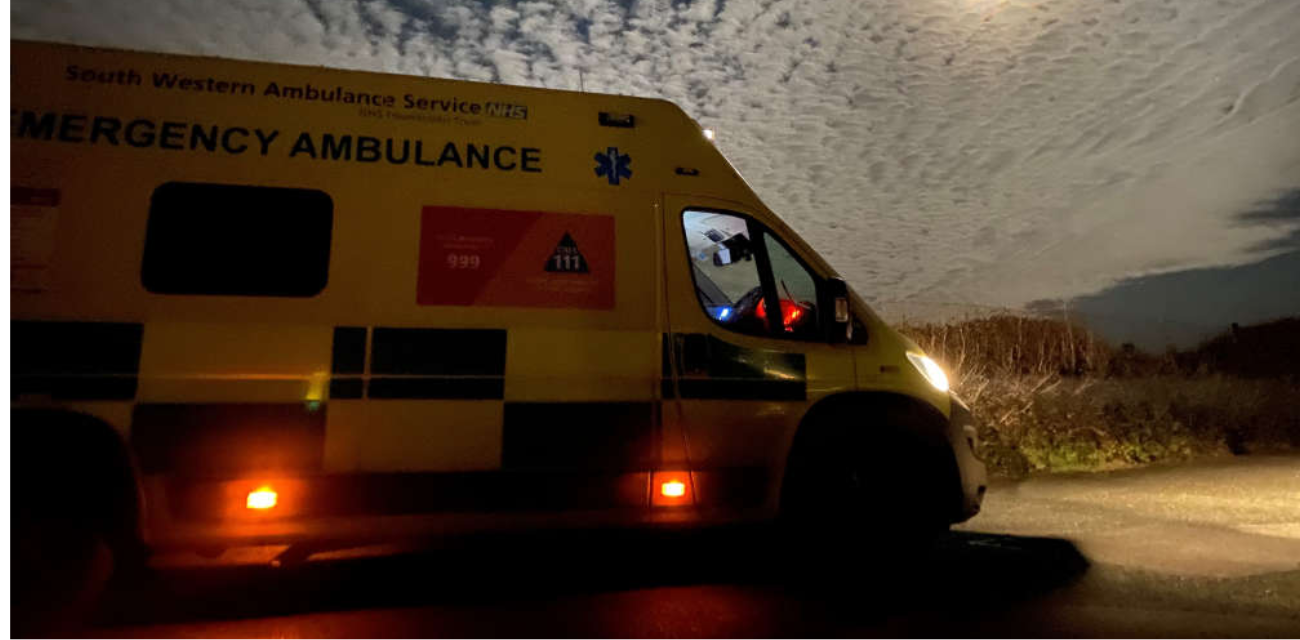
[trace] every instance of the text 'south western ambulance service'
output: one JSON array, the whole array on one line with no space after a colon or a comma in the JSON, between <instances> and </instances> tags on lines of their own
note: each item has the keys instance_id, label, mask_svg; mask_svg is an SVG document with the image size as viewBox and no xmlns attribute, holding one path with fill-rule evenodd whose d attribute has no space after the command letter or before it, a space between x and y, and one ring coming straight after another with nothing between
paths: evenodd
<instances>
[{"instance_id":1,"label":"text 'south western ambulance service'","mask_svg":"<svg viewBox=\"0 0 1300 640\"><path fill-rule=\"evenodd\" d=\"M123 560L157 549L219 550L242 545L285 544L312 550L483 530L574 526L690 526L774 520L799 531L922 539L978 512L985 486L985 468L975 456L970 413L950 391L941 367L879 319L830 267L757 198L692 119L665 101L302 67L17 42L12 43L11 174L14 514L17 527L74 526L103 540Z\"/></svg>"}]
</instances>

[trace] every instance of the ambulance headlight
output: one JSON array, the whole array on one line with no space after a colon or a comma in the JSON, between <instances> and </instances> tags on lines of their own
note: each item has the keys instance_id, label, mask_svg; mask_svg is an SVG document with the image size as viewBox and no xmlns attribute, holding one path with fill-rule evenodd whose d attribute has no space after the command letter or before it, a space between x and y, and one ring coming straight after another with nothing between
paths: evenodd
<instances>
[{"instance_id":1,"label":"ambulance headlight","mask_svg":"<svg viewBox=\"0 0 1300 640\"><path fill-rule=\"evenodd\" d=\"M907 352L907 357L910 362L933 387L941 392L946 392L950 389L948 378L940 366L931 358L921 353L913 352Z\"/></svg>"}]
</instances>

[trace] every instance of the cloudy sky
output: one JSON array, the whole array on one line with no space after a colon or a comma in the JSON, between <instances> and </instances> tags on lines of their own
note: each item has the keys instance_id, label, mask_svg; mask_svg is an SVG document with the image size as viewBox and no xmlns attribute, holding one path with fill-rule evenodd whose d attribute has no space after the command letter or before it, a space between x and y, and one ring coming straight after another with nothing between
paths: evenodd
<instances>
[{"instance_id":1,"label":"cloudy sky","mask_svg":"<svg viewBox=\"0 0 1300 640\"><path fill-rule=\"evenodd\" d=\"M1300 251L1300 211L1293 195L1300 186L1300 1L1284 0L548 0L518 2L470 0L13 0L12 37L574 89L581 74L587 90L669 98L720 134L719 144L761 196L887 315L961 309L963 305L1018 306L1046 299L1107 300L1107 292L1167 280L1170 274L1219 272L1266 262ZM1199 323L1197 307L1135 309L1132 295L1097 312ZM1255 314L1300 313L1300 275L1291 274L1292 297L1265 287L1244 297L1285 301ZM1214 282L1190 287L1213 305Z\"/></svg>"}]
</instances>

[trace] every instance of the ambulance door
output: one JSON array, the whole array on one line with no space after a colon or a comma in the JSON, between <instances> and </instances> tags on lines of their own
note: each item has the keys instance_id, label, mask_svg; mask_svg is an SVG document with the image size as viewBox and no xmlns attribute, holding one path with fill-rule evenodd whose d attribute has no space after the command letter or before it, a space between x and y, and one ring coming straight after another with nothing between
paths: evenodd
<instances>
[{"instance_id":1,"label":"ambulance door","mask_svg":"<svg viewBox=\"0 0 1300 640\"><path fill-rule=\"evenodd\" d=\"M786 452L806 408L825 395L854 388L854 366L851 348L827 342L824 315L834 311L821 308L827 292L824 276L814 271L780 238L737 203L670 194L665 197L665 254L669 329L665 336L663 355L666 435L678 434L681 444L679 464L692 470L696 500L701 506L736 508L774 506Z\"/></svg>"}]
</instances>

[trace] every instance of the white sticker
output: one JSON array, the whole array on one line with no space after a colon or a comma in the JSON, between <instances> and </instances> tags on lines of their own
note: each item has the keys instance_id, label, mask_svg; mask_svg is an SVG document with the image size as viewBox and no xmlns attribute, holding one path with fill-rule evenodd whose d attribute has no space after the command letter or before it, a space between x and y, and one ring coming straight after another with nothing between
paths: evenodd
<instances>
[{"instance_id":1,"label":"white sticker","mask_svg":"<svg viewBox=\"0 0 1300 640\"><path fill-rule=\"evenodd\" d=\"M60 193L57 189L37 189L14 186L11 190L11 290L41 291L49 289L49 272L53 256L55 244Z\"/></svg>"}]
</instances>

